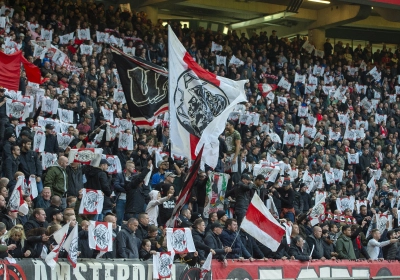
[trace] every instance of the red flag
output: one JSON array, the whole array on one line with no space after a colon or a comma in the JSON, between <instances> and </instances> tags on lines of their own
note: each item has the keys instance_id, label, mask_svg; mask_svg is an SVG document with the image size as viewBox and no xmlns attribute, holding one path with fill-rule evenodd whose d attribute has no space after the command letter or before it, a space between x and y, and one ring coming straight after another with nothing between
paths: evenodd
<instances>
[{"instance_id":1,"label":"red flag","mask_svg":"<svg viewBox=\"0 0 400 280\"><path fill-rule=\"evenodd\" d=\"M270 249L275 252L278 248L281 242L282 238L285 234L285 230L279 223L272 215L266 207L256 192L252 199L245 216L242 222L241 227L242 228L256 239L263 244L267 244Z\"/></svg>"},{"instance_id":2,"label":"red flag","mask_svg":"<svg viewBox=\"0 0 400 280\"><path fill-rule=\"evenodd\" d=\"M200 168L201 160L203 152L203 147L202 147L194 162L189 171L188 177L184 183L184 186L179 196L171 217L166 223L167 227L175 227L176 218L178 217L181 210L184 205L187 204L190 198L191 189L197 178L198 172Z\"/></svg>"},{"instance_id":3,"label":"red flag","mask_svg":"<svg viewBox=\"0 0 400 280\"><path fill-rule=\"evenodd\" d=\"M39 68L35 65L27 60L24 56L21 55L21 61L23 64L26 74L28 81L31 82L39 84L43 83L42 82L41 73Z\"/></svg>"},{"instance_id":4,"label":"red flag","mask_svg":"<svg viewBox=\"0 0 400 280\"><path fill-rule=\"evenodd\" d=\"M266 97L268 94L270 92L277 89L277 85L275 84L259 83L258 86L258 88L262 94L263 97Z\"/></svg>"},{"instance_id":5,"label":"red flag","mask_svg":"<svg viewBox=\"0 0 400 280\"><path fill-rule=\"evenodd\" d=\"M18 91L19 87L20 77L20 67L22 52L18 51L12 54L8 55L3 52L0 52L0 86L1 86L9 90L13 90Z\"/></svg>"}]
</instances>

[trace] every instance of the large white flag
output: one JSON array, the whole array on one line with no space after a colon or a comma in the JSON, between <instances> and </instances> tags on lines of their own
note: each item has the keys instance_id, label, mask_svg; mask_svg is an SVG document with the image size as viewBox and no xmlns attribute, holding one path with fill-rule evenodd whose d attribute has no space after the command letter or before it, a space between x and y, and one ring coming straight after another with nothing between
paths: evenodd
<instances>
[{"instance_id":1,"label":"large white flag","mask_svg":"<svg viewBox=\"0 0 400 280\"><path fill-rule=\"evenodd\" d=\"M174 259L174 252L158 252L157 254L153 256L153 279L159 279L170 278L171 276L171 271Z\"/></svg>"},{"instance_id":2,"label":"large white flag","mask_svg":"<svg viewBox=\"0 0 400 280\"><path fill-rule=\"evenodd\" d=\"M278 248L281 243L282 238L285 234L285 228L283 228L266 207L256 192L252 199L241 225L241 228L245 229L245 231L251 235L261 243L263 244L267 244L270 249L275 252Z\"/></svg>"},{"instance_id":3,"label":"large white flag","mask_svg":"<svg viewBox=\"0 0 400 280\"><path fill-rule=\"evenodd\" d=\"M171 67L169 73L169 80L170 128L174 133L170 134L172 146L171 151L172 155L183 156L187 157L191 160L195 159L195 156L204 144L203 162L212 167L216 167L219 151L219 142L218 137L224 130L226 121L233 110L238 103L246 101L246 96L244 92L244 85L248 80L239 81L235 81L225 78L216 76L200 67L186 51L186 50L169 26L169 58Z\"/></svg>"},{"instance_id":4,"label":"large white flag","mask_svg":"<svg viewBox=\"0 0 400 280\"><path fill-rule=\"evenodd\" d=\"M88 233L89 247L92 249L104 252L108 252L113 250L113 238L112 223L93 221L91 221L89 226Z\"/></svg>"},{"instance_id":5,"label":"large white flag","mask_svg":"<svg viewBox=\"0 0 400 280\"><path fill-rule=\"evenodd\" d=\"M75 268L77 263L78 253L78 225L77 223L65 241L62 247L68 252L68 256L67 258L73 268Z\"/></svg>"},{"instance_id":6,"label":"large white flag","mask_svg":"<svg viewBox=\"0 0 400 280\"><path fill-rule=\"evenodd\" d=\"M193 240L191 232L192 231L188 228L167 228L167 234L166 232L167 240L167 245L168 251L172 251L178 254L186 253L191 252L195 252L196 250Z\"/></svg>"},{"instance_id":7,"label":"large white flag","mask_svg":"<svg viewBox=\"0 0 400 280\"><path fill-rule=\"evenodd\" d=\"M68 232L70 223L67 223L60 229L53 234L53 237L57 244L50 253L46 256L45 261L51 268L53 270L57 264L58 258L59 253L66 239Z\"/></svg>"}]
</instances>

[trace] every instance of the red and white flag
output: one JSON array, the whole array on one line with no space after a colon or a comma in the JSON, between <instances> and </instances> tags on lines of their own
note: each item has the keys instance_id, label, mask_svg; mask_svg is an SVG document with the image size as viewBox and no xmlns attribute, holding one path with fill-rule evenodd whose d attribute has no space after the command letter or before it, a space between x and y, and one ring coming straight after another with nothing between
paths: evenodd
<instances>
[{"instance_id":1,"label":"red and white flag","mask_svg":"<svg viewBox=\"0 0 400 280\"><path fill-rule=\"evenodd\" d=\"M53 237L57 244L51 252L46 256L45 261L51 268L53 270L57 264L58 258L59 253L62 248L63 244L65 241L67 237L68 232L70 223L67 223L67 224L53 234Z\"/></svg>"},{"instance_id":2,"label":"red and white flag","mask_svg":"<svg viewBox=\"0 0 400 280\"><path fill-rule=\"evenodd\" d=\"M71 149L68 157L69 163L75 162L83 164L95 166L99 166L103 149L99 148L84 148L80 149Z\"/></svg>"},{"instance_id":3,"label":"red and white flag","mask_svg":"<svg viewBox=\"0 0 400 280\"><path fill-rule=\"evenodd\" d=\"M262 94L263 97L265 98L270 92L275 90L277 89L277 85L275 84L259 83L258 86L258 88Z\"/></svg>"},{"instance_id":4,"label":"red and white flag","mask_svg":"<svg viewBox=\"0 0 400 280\"><path fill-rule=\"evenodd\" d=\"M24 176L18 176L17 181L17 182L11 195L8 204L8 208L12 210L13 211L18 211L21 206L25 203L23 196L23 188L25 184L25 180Z\"/></svg>"},{"instance_id":5,"label":"red and white flag","mask_svg":"<svg viewBox=\"0 0 400 280\"><path fill-rule=\"evenodd\" d=\"M178 254L193 252L197 251L196 250L193 240L191 232L192 231L188 228L167 228L166 234L167 238L167 247L168 251L172 251Z\"/></svg>"},{"instance_id":6,"label":"red and white flag","mask_svg":"<svg viewBox=\"0 0 400 280\"><path fill-rule=\"evenodd\" d=\"M112 223L93 221L91 221L89 226L88 233L89 247L92 249L104 252L108 252L113 250L113 238Z\"/></svg>"},{"instance_id":7,"label":"red and white flag","mask_svg":"<svg viewBox=\"0 0 400 280\"><path fill-rule=\"evenodd\" d=\"M210 270L211 272L212 258L212 253L210 252L204 263L201 268L200 275L200 280L203 280L206 275Z\"/></svg>"},{"instance_id":8,"label":"red and white flag","mask_svg":"<svg viewBox=\"0 0 400 280\"><path fill-rule=\"evenodd\" d=\"M279 223L272 215L266 207L256 192L252 199L245 216L242 222L241 227L242 228L260 242L260 243L265 244L274 252L277 250L281 242L282 238L285 234L285 229Z\"/></svg>"},{"instance_id":9,"label":"red and white flag","mask_svg":"<svg viewBox=\"0 0 400 280\"><path fill-rule=\"evenodd\" d=\"M104 198L102 191L98 190L89 189L83 188L82 191L82 199L79 210L79 214L88 214L93 215L100 214L102 213Z\"/></svg>"},{"instance_id":10,"label":"red and white flag","mask_svg":"<svg viewBox=\"0 0 400 280\"><path fill-rule=\"evenodd\" d=\"M224 131L226 122L230 114L238 103L246 101L246 96L244 90L244 85L248 80L234 81L226 78L220 77L202 68L198 65L180 42L169 26L169 60L171 66L169 72L169 88L170 130L174 132L170 134L171 142L171 154L175 155L188 157L190 160L194 160L204 143L203 162L214 168L217 164L219 149L219 142L218 137Z\"/></svg>"},{"instance_id":11,"label":"red and white flag","mask_svg":"<svg viewBox=\"0 0 400 280\"><path fill-rule=\"evenodd\" d=\"M68 252L68 256L67 258L73 268L75 268L77 263L78 253L78 224L76 224L76 225L71 232L68 237L63 244L63 248Z\"/></svg>"},{"instance_id":12,"label":"red and white flag","mask_svg":"<svg viewBox=\"0 0 400 280\"><path fill-rule=\"evenodd\" d=\"M171 278L171 271L174 259L174 252L157 252L157 254L153 256L153 279Z\"/></svg>"}]
</instances>

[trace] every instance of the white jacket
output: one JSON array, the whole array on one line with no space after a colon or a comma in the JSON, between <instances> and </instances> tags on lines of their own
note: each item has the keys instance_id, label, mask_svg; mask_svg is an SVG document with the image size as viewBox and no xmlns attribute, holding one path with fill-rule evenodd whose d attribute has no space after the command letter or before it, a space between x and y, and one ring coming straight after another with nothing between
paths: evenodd
<instances>
[{"instance_id":1,"label":"white jacket","mask_svg":"<svg viewBox=\"0 0 400 280\"><path fill-rule=\"evenodd\" d=\"M152 190L149 194L151 200L148 204L146 210L147 215L148 213L149 219L149 225L153 225L158 226L157 220L159 213L159 209L158 205L159 205L168 200L168 196L166 196L157 200L159 192L160 191L154 190Z\"/></svg>"}]
</instances>

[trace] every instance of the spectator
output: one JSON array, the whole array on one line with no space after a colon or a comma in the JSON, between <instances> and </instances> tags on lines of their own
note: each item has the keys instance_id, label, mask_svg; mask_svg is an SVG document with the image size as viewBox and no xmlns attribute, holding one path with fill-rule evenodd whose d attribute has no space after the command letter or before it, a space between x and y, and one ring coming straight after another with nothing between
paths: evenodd
<instances>
[{"instance_id":1,"label":"spectator","mask_svg":"<svg viewBox=\"0 0 400 280\"><path fill-rule=\"evenodd\" d=\"M62 155L58 160L58 166L54 166L50 167L46 174L44 182L44 186L51 188L52 195L56 195L61 198L61 208L66 208L67 206L66 200L67 196L68 176L66 172L66 168L68 164L68 159Z\"/></svg>"},{"instance_id":2,"label":"spectator","mask_svg":"<svg viewBox=\"0 0 400 280\"><path fill-rule=\"evenodd\" d=\"M24 226L23 229L27 232L32 229L35 228L43 227L46 228L48 227L48 224L46 220L46 216L45 211L41 208L35 208L35 209L32 215L34 217L28 221Z\"/></svg>"},{"instance_id":3,"label":"spectator","mask_svg":"<svg viewBox=\"0 0 400 280\"><path fill-rule=\"evenodd\" d=\"M222 225L217 222L210 225L210 231L205 235L204 242L207 246L215 251L215 255L213 255L213 258L216 259L223 261L226 257L226 254L232 252L232 249L229 247L224 247L219 237L223 230L223 225Z\"/></svg>"},{"instance_id":4,"label":"spectator","mask_svg":"<svg viewBox=\"0 0 400 280\"><path fill-rule=\"evenodd\" d=\"M45 187L42 192L39 196L35 198L34 202L35 208L38 208L47 209L50 207L51 203L50 199L51 197L51 191L50 187Z\"/></svg>"},{"instance_id":5,"label":"spectator","mask_svg":"<svg viewBox=\"0 0 400 280\"><path fill-rule=\"evenodd\" d=\"M293 257L297 260L304 261L308 261L312 260L312 256L310 256L310 254L305 248L304 250L304 245L305 243L303 239L300 235L298 235L294 237L292 241L293 242L293 246L291 246L288 253L291 256L295 256Z\"/></svg>"},{"instance_id":6,"label":"spectator","mask_svg":"<svg viewBox=\"0 0 400 280\"><path fill-rule=\"evenodd\" d=\"M134 233L135 233L138 227L138 220L134 218L130 218L127 223L123 225L121 231L117 234L116 241L116 258L124 258L135 259L139 258L138 247L139 249L139 240L135 237Z\"/></svg>"},{"instance_id":7,"label":"spectator","mask_svg":"<svg viewBox=\"0 0 400 280\"><path fill-rule=\"evenodd\" d=\"M254 261L254 259L243 245L240 240L240 238L236 238L238 225L236 220L234 219L228 219L225 225L226 227L220 235L220 238L224 246L232 248L232 252L228 253L227 258L232 259L249 259L250 261Z\"/></svg>"},{"instance_id":8,"label":"spectator","mask_svg":"<svg viewBox=\"0 0 400 280\"><path fill-rule=\"evenodd\" d=\"M35 152L31 150L32 140L28 139L25 139L21 141L20 167L19 171L23 171L24 175L28 181L31 176L36 178L37 186L39 194L43 191L43 185L41 180L42 172L42 166L38 156Z\"/></svg>"},{"instance_id":9,"label":"spectator","mask_svg":"<svg viewBox=\"0 0 400 280\"><path fill-rule=\"evenodd\" d=\"M144 180L149 170L145 169L138 176L134 177L132 181L129 184L125 185L126 195L126 204L125 209L124 220L128 220L131 218L138 218L138 214L142 212L145 207L146 201L149 196L149 190L148 186L144 185Z\"/></svg>"},{"instance_id":10,"label":"spectator","mask_svg":"<svg viewBox=\"0 0 400 280\"><path fill-rule=\"evenodd\" d=\"M79 193L79 192L83 187L83 169L81 165L81 164L75 162L71 162L66 168L68 186L67 189L67 195L69 196L73 196L78 197Z\"/></svg>"},{"instance_id":11,"label":"spectator","mask_svg":"<svg viewBox=\"0 0 400 280\"><path fill-rule=\"evenodd\" d=\"M382 247L398 242L398 238L395 238L380 242L379 241L381 238L381 234L378 229L373 229L371 233L372 237L373 238L369 240L367 248L368 253L371 259L374 260L383 259L383 256Z\"/></svg>"},{"instance_id":12,"label":"spectator","mask_svg":"<svg viewBox=\"0 0 400 280\"><path fill-rule=\"evenodd\" d=\"M147 204L146 211L149 217L149 224L152 225L158 226L159 209L159 205L164 203L165 202L170 200L173 194L170 193L162 198L160 192L156 190L153 190L149 192L150 202Z\"/></svg>"}]
</instances>

